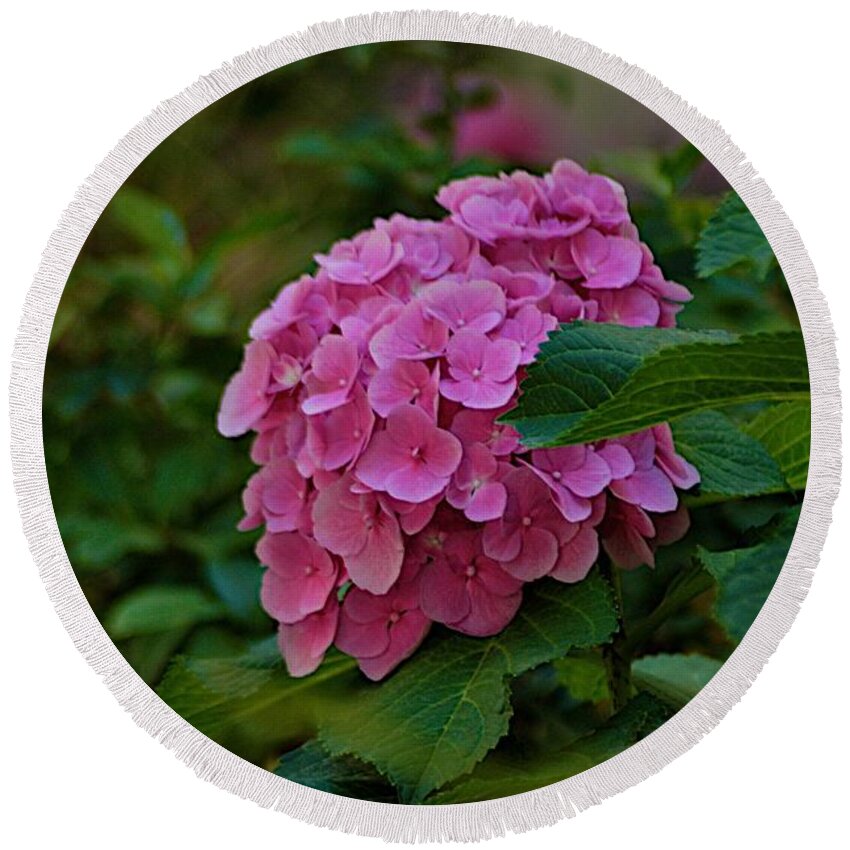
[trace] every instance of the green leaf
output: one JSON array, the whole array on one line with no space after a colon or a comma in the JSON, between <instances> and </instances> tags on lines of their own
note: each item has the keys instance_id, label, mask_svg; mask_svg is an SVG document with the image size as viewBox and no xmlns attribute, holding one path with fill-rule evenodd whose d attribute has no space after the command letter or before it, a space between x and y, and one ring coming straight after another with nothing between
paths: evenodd
<instances>
[{"instance_id":1,"label":"green leaf","mask_svg":"<svg viewBox=\"0 0 850 850\"><path fill-rule=\"evenodd\" d=\"M715 605L715 613L718 620L733 640L740 641L751 625L764 604L784 563L796 529L800 510L798 506L787 510L776 521L760 531L758 542L751 546L728 551L712 552L700 546L697 550L697 558L716 580L719 589Z\"/></svg>"},{"instance_id":2,"label":"green leaf","mask_svg":"<svg viewBox=\"0 0 850 850\"><path fill-rule=\"evenodd\" d=\"M596 702L607 699L609 694L606 669L603 659L598 653L588 652L579 654L571 654L565 658L557 659L552 663L559 683L567 688L573 698L580 701Z\"/></svg>"},{"instance_id":3,"label":"green leaf","mask_svg":"<svg viewBox=\"0 0 850 850\"><path fill-rule=\"evenodd\" d=\"M702 410L761 401L782 401L808 398L809 390L806 354L801 334L792 331L734 336L720 332L703 332L658 328L635 328L578 322L562 326L543 344L536 360L529 368L517 407L501 417L518 429L527 447L555 446L588 442L631 433Z\"/></svg>"},{"instance_id":4,"label":"green leaf","mask_svg":"<svg viewBox=\"0 0 850 850\"><path fill-rule=\"evenodd\" d=\"M276 642L273 637L248 654L230 658L203 658L179 657L171 664L157 691L160 697L183 718L202 732L220 743L228 743L235 737L259 742L264 750L271 745L302 739L314 733L322 711L331 710L346 702L345 688L356 681L354 659L334 651L329 652L322 666L313 675L303 678L291 678L285 670Z\"/></svg>"},{"instance_id":5,"label":"green leaf","mask_svg":"<svg viewBox=\"0 0 850 850\"><path fill-rule=\"evenodd\" d=\"M722 666L722 661L697 654L688 655L660 654L638 659L632 663L631 671L634 683L640 688L648 691L679 708L691 700L708 682Z\"/></svg>"},{"instance_id":6,"label":"green leaf","mask_svg":"<svg viewBox=\"0 0 850 850\"><path fill-rule=\"evenodd\" d=\"M811 408L809 399L802 399L766 409L753 420L746 428L747 432L762 443L776 460L789 487L796 490L805 488L807 479L811 437Z\"/></svg>"},{"instance_id":7,"label":"green leaf","mask_svg":"<svg viewBox=\"0 0 850 850\"><path fill-rule=\"evenodd\" d=\"M741 264L747 264L759 281L764 281L774 259L774 255L769 243L760 227L740 197L734 191L725 197L706 225L696 245L697 256L696 269L698 277L705 278Z\"/></svg>"},{"instance_id":8,"label":"green leaf","mask_svg":"<svg viewBox=\"0 0 850 850\"><path fill-rule=\"evenodd\" d=\"M167 586L159 585L144 587L129 593L115 603L106 618L106 628L112 638L117 640L175 630L188 629L202 622L213 620L222 615L223 609L221 605L196 588L189 586Z\"/></svg>"},{"instance_id":9,"label":"green leaf","mask_svg":"<svg viewBox=\"0 0 850 850\"><path fill-rule=\"evenodd\" d=\"M728 417L717 411L703 411L680 419L671 424L677 450L700 471L701 479L701 493L745 497L785 490L785 482L777 463L760 441L738 429Z\"/></svg>"},{"instance_id":10,"label":"green leaf","mask_svg":"<svg viewBox=\"0 0 850 850\"><path fill-rule=\"evenodd\" d=\"M283 755L274 773L290 780L315 789L356 799L390 803L398 803L398 797L391 785L371 766L352 756L331 756L318 741L313 740Z\"/></svg>"},{"instance_id":11,"label":"green leaf","mask_svg":"<svg viewBox=\"0 0 850 850\"><path fill-rule=\"evenodd\" d=\"M541 788L587 770L622 752L663 724L671 716L669 708L649 694L641 693L636 696L619 712L594 732L576 741L564 749L544 753L532 761L525 757L498 751L492 754L471 773L428 798L426 802L430 804L463 803L495 799Z\"/></svg>"},{"instance_id":12,"label":"green leaf","mask_svg":"<svg viewBox=\"0 0 850 850\"><path fill-rule=\"evenodd\" d=\"M332 754L352 754L372 763L398 787L402 802L420 802L433 790L473 768L507 731L511 712L506 680L546 661L563 656L571 648L595 645L607 641L618 626L610 589L597 574L574 586L564 586L548 580L532 587L512 624L501 634L484 640L454 635L435 640L386 681L365 690L321 726L320 738Z\"/></svg>"}]
</instances>

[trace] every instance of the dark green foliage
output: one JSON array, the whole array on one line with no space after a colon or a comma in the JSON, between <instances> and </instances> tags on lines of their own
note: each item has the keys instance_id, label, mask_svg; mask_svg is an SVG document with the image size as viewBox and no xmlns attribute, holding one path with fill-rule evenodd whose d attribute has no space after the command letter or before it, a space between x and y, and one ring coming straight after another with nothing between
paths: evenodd
<instances>
[{"instance_id":1,"label":"dark green foliage","mask_svg":"<svg viewBox=\"0 0 850 850\"><path fill-rule=\"evenodd\" d=\"M671 424L677 450L701 472L700 489L701 493L746 497L785 490L786 486L778 463L763 443L741 430L724 414L715 410L707 410L678 419Z\"/></svg>"},{"instance_id":2,"label":"dark green foliage","mask_svg":"<svg viewBox=\"0 0 850 850\"><path fill-rule=\"evenodd\" d=\"M501 634L483 641L455 635L422 650L385 683L373 686L322 725L320 738L332 753L357 755L372 762L395 783L404 802L420 802L430 792L471 769L507 732L511 713L506 679L563 655L571 648L606 643L617 626L610 593L598 575L569 588L548 581L531 587L515 620Z\"/></svg>"},{"instance_id":3,"label":"dark green foliage","mask_svg":"<svg viewBox=\"0 0 850 850\"><path fill-rule=\"evenodd\" d=\"M706 278L742 265L757 283L761 283L766 279L769 269L776 261L771 248L761 229L739 196L734 193L729 193L709 220L697 243L697 258L696 269L699 277Z\"/></svg>"},{"instance_id":4,"label":"dark green foliage","mask_svg":"<svg viewBox=\"0 0 850 850\"><path fill-rule=\"evenodd\" d=\"M288 779L319 790L344 796L381 802L396 803L398 799L393 787L371 766L352 756L331 756L318 741L310 741L284 755L274 772Z\"/></svg>"},{"instance_id":5,"label":"dark green foliage","mask_svg":"<svg viewBox=\"0 0 850 850\"><path fill-rule=\"evenodd\" d=\"M525 759L497 752L487 759L470 774L428 799L428 803L458 803L492 799L533 790L586 770L620 753L662 724L673 713L665 705L648 694L642 693L635 697L620 711L594 731L579 738L564 748L551 750L537 758L529 769Z\"/></svg>"},{"instance_id":6,"label":"dark green foliage","mask_svg":"<svg viewBox=\"0 0 850 850\"><path fill-rule=\"evenodd\" d=\"M698 548L698 558L717 582L718 588L715 610L719 621L730 636L737 641L741 640L759 612L764 600L772 589L791 544L799 517L799 508L791 508L784 512L771 524L753 535L755 539L751 545L726 551L710 551L702 547Z\"/></svg>"},{"instance_id":7,"label":"dark green foliage","mask_svg":"<svg viewBox=\"0 0 850 850\"><path fill-rule=\"evenodd\" d=\"M735 336L717 332L696 332L655 328L634 328L576 322L553 332L529 369L518 405L502 417L520 431L525 444L534 447L583 443L630 433L695 412L753 403L808 399L808 370L802 335L794 331Z\"/></svg>"}]
</instances>

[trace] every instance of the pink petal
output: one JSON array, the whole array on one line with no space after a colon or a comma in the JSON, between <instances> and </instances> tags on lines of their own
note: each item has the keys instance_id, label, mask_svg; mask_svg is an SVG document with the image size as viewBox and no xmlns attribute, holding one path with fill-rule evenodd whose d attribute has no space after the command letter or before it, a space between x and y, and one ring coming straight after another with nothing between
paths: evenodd
<instances>
[{"instance_id":1,"label":"pink petal","mask_svg":"<svg viewBox=\"0 0 850 850\"><path fill-rule=\"evenodd\" d=\"M397 623L392 626L390 632L390 645L384 653L375 657L358 659L361 671L371 680L377 681L383 678L393 669L415 651L424 639L430 627L431 621L418 610L410 610L404 612Z\"/></svg>"},{"instance_id":2,"label":"pink petal","mask_svg":"<svg viewBox=\"0 0 850 850\"><path fill-rule=\"evenodd\" d=\"M313 355L311 363L311 370L318 380L325 382L337 382L342 379L350 382L356 375L359 368L359 356L356 345L342 336L336 335L328 335L323 337Z\"/></svg>"},{"instance_id":3,"label":"pink petal","mask_svg":"<svg viewBox=\"0 0 850 850\"><path fill-rule=\"evenodd\" d=\"M654 567L654 556L652 550L645 539L633 528L629 526L624 527L603 537L602 542L603 547L615 564L623 569L633 569L645 564Z\"/></svg>"},{"instance_id":4,"label":"pink petal","mask_svg":"<svg viewBox=\"0 0 850 850\"><path fill-rule=\"evenodd\" d=\"M425 464L429 472L438 477L447 478L456 471L461 461L463 452L460 441L452 433L435 427L423 448L422 455Z\"/></svg>"},{"instance_id":5,"label":"pink petal","mask_svg":"<svg viewBox=\"0 0 850 850\"><path fill-rule=\"evenodd\" d=\"M516 614L522 601L522 594L520 590L508 596L491 595L481 583L472 581L469 586L469 595L471 606L471 613L462 620L456 622L450 625L454 629L470 636L483 637L496 634L506 627Z\"/></svg>"},{"instance_id":6,"label":"pink petal","mask_svg":"<svg viewBox=\"0 0 850 850\"><path fill-rule=\"evenodd\" d=\"M278 643L289 673L292 677L303 677L315 671L321 663L325 652L334 640L339 612L339 607L336 597L332 594L323 610L307 617L303 620L291 625L281 624L278 633Z\"/></svg>"},{"instance_id":7,"label":"pink petal","mask_svg":"<svg viewBox=\"0 0 850 850\"><path fill-rule=\"evenodd\" d=\"M484 280L471 280L463 283L447 280L437 282L428 288L422 298L428 313L442 321L455 331L466 328L485 333L498 326L504 317L506 309L505 293L495 282Z\"/></svg>"},{"instance_id":8,"label":"pink petal","mask_svg":"<svg viewBox=\"0 0 850 850\"><path fill-rule=\"evenodd\" d=\"M332 552L344 557L360 552L366 545L369 532L364 520L371 519L374 508L374 496L360 496L351 492L351 477L347 475L320 490L312 509L313 533L317 542Z\"/></svg>"},{"instance_id":9,"label":"pink petal","mask_svg":"<svg viewBox=\"0 0 850 850\"><path fill-rule=\"evenodd\" d=\"M379 656L388 649L390 641L388 612L378 618L364 622L351 616L349 612L361 597L370 595L356 588L352 588L343 601L335 643L340 650L356 658Z\"/></svg>"},{"instance_id":10,"label":"pink petal","mask_svg":"<svg viewBox=\"0 0 850 850\"><path fill-rule=\"evenodd\" d=\"M511 380L515 381L516 372L519 365L521 354L521 348L515 340L501 338L491 342L483 350L482 372L490 381L502 383Z\"/></svg>"},{"instance_id":11,"label":"pink petal","mask_svg":"<svg viewBox=\"0 0 850 850\"><path fill-rule=\"evenodd\" d=\"M598 494L610 483L612 477L610 468L604 459L592 450L588 450L585 456L584 464L580 468L565 474L562 480L576 495L589 498Z\"/></svg>"},{"instance_id":12,"label":"pink petal","mask_svg":"<svg viewBox=\"0 0 850 850\"><path fill-rule=\"evenodd\" d=\"M263 417L271 406L274 397L267 392L271 378L271 373L276 353L270 343L260 340L254 340L246 346L242 367L230 380L223 394L217 422L218 431L225 437L235 437L245 433Z\"/></svg>"},{"instance_id":13,"label":"pink petal","mask_svg":"<svg viewBox=\"0 0 850 850\"><path fill-rule=\"evenodd\" d=\"M587 228L572 238L572 252L573 258L586 279L583 285L588 288L618 289L633 283L640 272L642 261L642 254L639 244L623 237L605 236L592 228Z\"/></svg>"},{"instance_id":14,"label":"pink petal","mask_svg":"<svg viewBox=\"0 0 850 850\"><path fill-rule=\"evenodd\" d=\"M420 503L430 500L444 491L449 481L449 476L436 476L424 465L417 465L399 469L388 476L385 482L385 489L394 498L409 502Z\"/></svg>"},{"instance_id":15,"label":"pink petal","mask_svg":"<svg viewBox=\"0 0 850 850\"><path fill-rule=\"evenodd\" d=\"M655 326L660 316L660 306L657 298L637 285L631 285L623 289L600 292L598 298L603 321L629 327Z\"/></svg>"},{"instance_id":16,"label":"pink petal","mask_svg":"<svg viewBox=\"0 0 850 850\"><path fill-rule=\"evenodd\" d=\"M440 623L453 623L466 617L470 611L470 601L467 591L467 581L449 566L445 558L438 558L425 567L422 574L420 603L423 614Z\"/></svg>"},{"instance_id":17,"label":"pink petal","mask_svg":"<svg viewBox=\"0 0 850 850\"><path fill-rule=\"evenodd\" d=\"M660 469L652 468L647 470L638 470L627 478L612 482L610 488L612 493L622 500L654 512L665 512L674 510L678 503L678 498L672 484L669 479Z\"/></svg>"},{"instance_id":18,"label":"pink petal","mask_svg":"<svg viewBox=\"0 0 850 850\"><path fill-rule=\"evenodd\" d=\"M368 390L368 397L373 410L381 416L386 417L397 406L419 401L426 392L431 380L431 374L426 366L419 361L395 361L388 369L379 371L372 377Z\"/></svg>"},{"instance_id":19,"label":"pink petal","mask_svg":"<svg viewBox=\"0 0 850 850\"><path fill-rule=\"evenodd\" d=\"M440 391L442 395L450 400L459 402L470 408L484 410L502 407L511 399L516 389L516 378L504 383L497 383L486 380L479 380L465 379L457 381L446 379L440 381Z\"/></svg>"},{"instance_id":20,"label":"pink petal","mask_svg":"<svg viewBox=\"0 0 850 850\"><path fill-rule=\"evenodd\" d=\"M372 489L382 491L388 489L388 480L392 474L411 469L412 461L410 452L396 442L387 430L374 435L365 451L357 463L355 469L355 474L360 481Z\"/></svg>"},{"instance_id":21,"label":"pink petal","mask_svg":"<svg viewBox=\"0 0 850 850\"><path fill-rule=\"evenodd\" d=\"M485 526L482 539L484 551L487 556L501 563L512 561L519 555L523 544L523 535L519 529L506 523L502 520L497 520L489 523Z\"/></svg>"},{"instance_id":22,"label":"pink petal","mask_svg":"<svg viewBox=\"0 0 850 850\"><path fill-rule=\"evenodd\" d=\"M381 511L377 516L372 527L368 530L366 544L360 551L343 556L350 578L355 585L374 594L385 594L400 575L404 554L404 547L398 522L395 517Z\"/></svg>"},{"instance_id":23,"label":"pink petal","mask_svg":"<svg viewBox=\"0 0 850 850\"><path fill-rule=\"evenodd\" d=\"M617 479L624 478L632 474L635 470L635 462L630 452L623 446L616 443L610 443L597 450L597 454L603 458L608 465L611 471L612 479Z\"/></svg>"},{"instance_id":24,"label":"pink petal","mask_svg":"<svg viewBox=\"0 0 850 850\"><path fill-rule=\"evenodd\" d=\"M570 522L579 522L588 518L591 512L591 504L588 499L578 497L567 488L562 486L556 486L551 489L553 501L564 518Z\"/></svg>"},{"instance_id":25,"label":"pink petal","mask_svg":"<svg viewBox=\"0 0 850 850\"><path fill-rule=\"evenodd\" d=\"M555 564L559 553L557 540L551 532L541 528L529 527L522 534L522 547L517 557L508 562L500 561L502 568L511 575L524 581L531 581L549 573Z\"/></svg>"},{"instance_id":26,"label":"pink petal","mask_svg":"<svg viewBox=\"0 0 850 850\"><path fill-rule=\"evenodd\" d=\"M473 522L486 522L497 519L503 515L507 501L507 490L501 482L487 482L476 490L472 495L464 510L465 515Z\"/></svg>"},{"instance_id":27,"label":"pink petal","mask_svg":"<svg viewBox=\"0 0 850 850\"><path fill-rule=\"evenodd\" d=\"M344 405L349 400L350 392L350 386L345 386L329 392L319 392L311 395L302 402L301 408L304 413L308 415L315 415L329 411Z\"/></svg>"},{"instance_id":28,"label":"pink petal","mask_svg":"<svg viewBox=\"0 0 850 850\"><path fill-rule=\"evenodd\" d=\"M498 563L487 557L478 557L476 561L476 581L491 595L507 597L515 594L522 589L523 583L503 570Z\"/></svg>"},{"instance_id":29,"label":"pink petal","mask_svg":"<svg viewBox=\"0 0 850 850\"><path fill-rule=\"evenodd\" d=\"M583 524L577 534L566 544L561 547L558 559L554 568L549 575L559 581L571 583L583 580L597 559L599 550L598 536L596 530L588 524Z\"/></svg>"}]
</instances>

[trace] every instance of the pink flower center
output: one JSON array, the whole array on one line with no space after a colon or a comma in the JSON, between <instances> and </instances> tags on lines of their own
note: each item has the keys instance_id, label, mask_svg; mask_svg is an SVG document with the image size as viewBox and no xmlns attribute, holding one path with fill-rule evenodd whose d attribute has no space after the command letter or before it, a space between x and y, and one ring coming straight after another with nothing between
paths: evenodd
<instances>
[{"instance_id":1,"label":"pink flower center","mask_svg":"<svg viewBox=\"0 0 850 850\"><path fill-rule=\"evenodd\" d=\"M312 575L315 571L313 566L312 565L308 565L304 567L304 575L308 577Z\"/></svg>"},{"instance_id":2,"label":"pink flower center","mask_svg":"<svg viewBox=\"0 0 850 850\"><path fill-rule=\"evenodd\" d=\"M562 473L560 471L556 470L551 473L554 480L559 481L560 481L562 477Z\"/></svg>"},{"instance_id":3,"label":"pink flower center","mask_svg":"<svg viewBox=\"0 0 850 850\"><path fill-rule=\"evenodd\" d=\"M526 527L527 527L531 526L532 522L532 518L527 515L522 518L522 525Z\"/></svg>"},{"instance_id":4,"label":"pink flower center","mask_svg":"<svg viewBox=\"0 0 850 850\"><path fill-rule=\"evenodd\" d=\"M392 611L389 616L389 623L394 624L398 622L401 618L401 614L396 611Z\"/></svg>"},{"instance_id":5,"label":"pink flower center","mask_svg":"<svg viewBox=\"0 0 850 850\"><path fill-rule=\"evenodd\" d=\"M362 436L362 432L359 428L354 430L353 435L355 439L360 439Z\"/></svg>"},{"instance_id":6,"label":"pink flower center","mask_svg":"<svg viewBox=\"0 0 850 850\"><path fill-rule=\"evenodd\" d=\"M344 378L340 378L338 382L338 383L341 388L346 386L347 382L348 381Z\"/></svg>"},{"instance_id":7,"label":"pink flower center","mask_svg":"<svg viewBox=\"0 0 850 850\"><path fill-rule=\"evenodd\" d=\"M417 446L418 447L414 447L411 451L411 456L415 458L419 456L421 448Z\"/></svg>"},{"instance_id":8,"label":"pink flower center","mask_svg":"<svg viewBox=\"0 0 850 850\"><path fill-rule=\"evenodd\" d=\"M465 571L466 576L470 578L474 577L476 574L476 569L474 565L469 565Z\"/></svg>"},{"instance_id":9,"label":"pink flower center","mask_svg":"<svg viewBox=\"0 0 850 850\"><path fill-rule=\"evenodd\" d=\"M414 387L412 391L412 396L413 398L417 398L421 393L421 389L418 387Z\"/></svg>"},{"instance_id":10,"label":"pink flower center","mask_svg":"<svg viewBox=\"0 0 850 850\"><path fill-rule=\"evenodd\" d=\"M472 377L477 378L481 376L481 369L477 368L474 368L472 372Z\"/></svg>"}]
</instances>

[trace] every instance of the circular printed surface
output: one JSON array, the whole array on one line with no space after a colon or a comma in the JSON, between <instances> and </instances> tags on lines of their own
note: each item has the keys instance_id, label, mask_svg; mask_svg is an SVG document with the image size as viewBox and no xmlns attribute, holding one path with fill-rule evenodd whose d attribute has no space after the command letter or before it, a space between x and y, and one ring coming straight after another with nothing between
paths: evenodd
<instances>
[{"instance_id":1,"label":"circular printed surface","mask_svg":"<svg viewBox=\"0 0 850 850\"><path fill-rule=\"evenodd\" d=\"M766 601L792 543L807 477L810 418L808 366L794 302L769 244L744 203L699 151L648 109L617 90L565 65L511 50L445 41L395 41L339 49L287 65L233 91L188 120L142 162L111 200L76 260L53 324L44 380L43 437L50 491L64 546L88 602L128 664L186 722L245 761L312 788L362 800L422 806L493 800L550 785L607 761L653 732L686 705L729 659Z\"/></svg>"}]
</instances>

